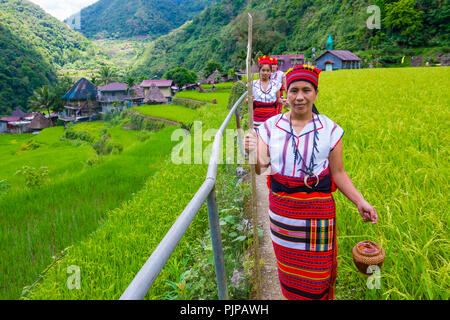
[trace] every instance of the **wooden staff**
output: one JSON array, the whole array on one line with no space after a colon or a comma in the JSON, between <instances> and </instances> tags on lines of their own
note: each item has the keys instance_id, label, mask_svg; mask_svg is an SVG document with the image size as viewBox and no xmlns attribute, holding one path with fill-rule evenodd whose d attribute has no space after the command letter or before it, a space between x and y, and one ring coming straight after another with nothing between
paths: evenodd
<instances>
[{"instance_id":1,"label":"wooden staff","mask_svg":"<svg viewBox=\"0 0 450 320\"><path fill-rule=\"evenodd\" d=\"M260 273L260 263L259 244L258 221L256 205L256 175L255 170L256 158L257 154L255 149L254 150L249 151L249 160L251 171L252 197L252 205L251 205L253 225L254 251L255 258L256 296L256 300L261 300L261 291L260 284L261 280ZM248 106L249 126L249 130L253 130L253 97L252 99L253 78L251 70L252 65L251 61L252 45L252 17L250 13L248 13L249 22L248 23L248 47L246 64L247 70Z\"/></svg>"}]
</instances>

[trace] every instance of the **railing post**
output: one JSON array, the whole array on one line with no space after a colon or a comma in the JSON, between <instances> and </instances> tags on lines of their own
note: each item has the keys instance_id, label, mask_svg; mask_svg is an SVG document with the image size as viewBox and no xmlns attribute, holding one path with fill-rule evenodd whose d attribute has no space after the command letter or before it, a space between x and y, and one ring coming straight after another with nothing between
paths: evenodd
<instances>
[{"instance_id":1,"label":"railing post","mask_svg":"<svg viewBox=\"0 0 450 320\"><path fill-rule=\"evenodd\" d=\"M240 124L240 120L239 105L236 109L235 113L236 119L237 132L237 136L238 144L242 158L243 159L245 158L245 154L243 145L241 128ZM242 162L237 162L240 163ZM244 163L243 161L242 163Z\"/></svg>"},{"instance_id":2,"label":"railing post","mask_svg":"<svg viewBox=\"0 0 450 320\"><path fill-rule=\"evenodd\" d=\"M216 273L216 278L218 286L218 295L220 300L228 300L228 293L226 279L226 273L224 261L223 251L221 238L219 221L217 204L216 199L215 186L208 196L207 201L207 205L212 244L213 253Z\"/></svg>"}]
</instances>

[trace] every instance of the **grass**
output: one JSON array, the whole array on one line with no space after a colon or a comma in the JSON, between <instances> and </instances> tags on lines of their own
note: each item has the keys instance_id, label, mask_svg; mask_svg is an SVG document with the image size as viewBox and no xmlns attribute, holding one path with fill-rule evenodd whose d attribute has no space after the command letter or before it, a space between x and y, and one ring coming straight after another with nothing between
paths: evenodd
<instances>
[{"instance_id":1,"label":"grass","mask_svg":"<svg viewBox=\"0 0 450 320\"><path fill-rule=\"evenodd\" d=\"M173 143L170 139L174 127L167 128L151 135L149 139L142 143L133 145L131 136L138 132L120 130L116 126L109 130L113 140L127 143L122 154L109 156L101 159L97 164L91 167L86 164L86 160L96 155L92 148L86 143L75 146L69 141L59 141L56 137L62 133L62 128L55 127L45 130L34 138L41 142L46 141L50 144L17 156L8 155L12 159L2 167L3 178L7 178L11 186L7 195L0 198L0 219L3 221L0 228L1 275L0 282L0 294L3 299L19 299L23 286L31 284L59 252L76 242L84 238L101 226L107 212L119 206L141 188L148 177L159 170L162 160L169 154ZM19 178L10 175L23 164L34 166L46 165L49 169L50 181L39 188L31 189L25 188ZM9 151L14 152L20 141L26 141L29 137L10 135L1 138L4 145L8 138L16 142L13 147L9 146ZM102 123L91 123L79 127L90 132L97 132Z\"/></svg>"},{"instance_id":2,"label":"grass","mask_svg":"<svg viewBox=\"0 0 450 320\"><path fill-rule=\"evenodd\" d=\"M362 240L379 241L376 227L363 222L353 204L337 191L334 195L337 207L338 253L338 274L336 286L336 299L449 299L450 250L448 205L449 167L448 127L450 127L449 68L403 68L399 69L376 69L346 70L322 73L317 108L344 128L344 165L355 186L378 211L382 245L386 252L386 259L381 272L381 289L367 289L367 278L359 274L353 264L351 250L356 243ZM39 252L30 251L29 243L38 240L49 254L67 246L58 244L59 232L68 225L83 229L90 224L93 232L69 241L70 245L64 258L57 263L27 296L34 299L117 299L125 289L201 184L206 176L206 165L176 165L169 161L164 162L162 154L155 163L163 163L135 194L114 207L100 212L102 222L98 224L91 222L87 213L78 219L78 208L68 209L69 220L65 220L64 227L55 227L55 242L51 237L52 224L64 220L58 211L44 215L18 208L7 215L8 225L2 224L1 253L16 247L22 248L24 254L20 255L15 251L0 261L14 261L14 268L24 262L33 265L33 255L39 260ZM168 283L178 283L180 276L195 263L198 241L204 236L208 223L204 205L193 223L155 282L146 299L164 299L172 288ZM185 92L185 97L191 99L210 99L218 97L218 105L207 104L196 111L205 129L218 127L227 113L225 99L216 96L226 90L212 93ZM105 171L111 175L127 170L125 164L140 160L145 161L133 167L133 175L150 163L151 149L144 149L128 161L116 155L117 162L125 165L118 171ZM66 285L68 266L79 266L81 273L81 290L69 290ZM27 139L17 134L16 142L8 144L0 137L0 144L5 145L6 152L14 152ZM2 204L27 203L24 199L46 199L53 191L16 201L0 202L0 210ZM27 281L28 286L51 260L47 258ZM91 184L72 181L75 192L79 192ZM153 145L159 140L145 142L150 147L163 150L168 143L161 140L159 148ZM11 278L28 270L15 268L7 272ZM128 178L111 182L118 185L132 178ZM106 177L96 176L94 185ZM9 264L2 262L2 275Z\"/></svg>"},{"instance_id":3,"label":"grass","mask_svg":"<svg viewBox=\"0 0 450 320\"><path fill-rule=\"evenodd\" d=\"M131 198L115 209L108 211L101 227L89 236L73 244L67 251L66 255L27 296L33 299L118 299L136 274L203 182L206 176L207 165L176 165L168 159L155 175L147 180L144 187ZM178 281L181 274L194 263L195 257L192 253L208 228L208 222L205 205L204 205L152 287L147 299L160 299L165 297L171 288L169 284ZM228 112L226 104L218 105L207 104L198 110L198 119L203 120L204 128L218 128ZM69 290L66 285L66 269L72 265L79 266L82 274L81 290ZM232 122L230 128L236 127Z\"/></svg>"},{"instance_id":4,"label":"grass","mask_svg":"<svg viewBox=\"0 0 450 320\"><path fill-rule=\"evenodd\" d=\"M196 111L192 109L176 105L142 105L144 106L134 107L132 108L137 111L143 115L165 119L166 119L178 122L187 123L191 123L194 119L196 115Z\"/></svg>"},{"instance_id":5,"label":"grass","mask_svg":"<svg viewBox=\"0 0 450 320\"><path fill-rule=\"evenodd\" d=\"M229 89L225 89L217 91L202 93L193 90L189 90L178 92L176 95L177 98L191 99L194 100L207 102L211 103L215 98L219 105L227 105L228 101L228 98L231 90Z\"/></svg>"},{"instance_id":6,"label":"grass","mask_svg":"<svg viewBox=\"0 0 450 320\"><path fill-rule=\"evenodd\" d=\"M222 82L224 83L219 83L215 84L216 89L231 89L233 85L233 82ZM212 89L212 84L203 84L200 86L204 89Z\"/></svg>"},{"instance_id":7,"label":"grass","mask_svg":"<svg viewBox=\"0 0 450 320\"><path fill-rule=\"evenodd\" d=\"M450 77L450 68L412 68L390 69L352 70L322 73L317 108L344 128L344 164L357 189L375 206L379 215L379 226L382 236L382 244L386 252L386 259L381 272L381 290L369 290L366 286L367 278L357 273L351 257L352 247L359 241L368 239L380 242L376 227L363 222L354 206L340 193L336 192L339 262L336 295L340 299L448 299L450 291L449 271L450 265L449 216L446 209L449 205L449 148L448 144L450 121L448 86Z\"/></svg>"}]
</instances>

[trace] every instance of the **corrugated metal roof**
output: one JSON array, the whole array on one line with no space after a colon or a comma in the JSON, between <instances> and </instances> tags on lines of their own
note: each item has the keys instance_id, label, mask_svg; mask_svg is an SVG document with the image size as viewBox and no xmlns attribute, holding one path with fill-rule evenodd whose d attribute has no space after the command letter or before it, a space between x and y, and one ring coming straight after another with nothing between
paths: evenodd
<instances>
[{"instance_id":1,"label":"corrugated metal roof","mask_svg":"<svg viewBox=\"0 0 450 320\"><path fill-rule=\"evenodd\" d=\"M344 61L360 61L361 59L357 56L351 52L347 50L327 50L317 58L314 60L316 61L318 60L327 53L333 54L335 56Z\"/></svg>"},{"instance_id":2,"label":"corrugated metal roof","mask_svg":"<svg viewBox=\"0 0 450 320\"><path fill-rule=\"evenodd\" d=\"M276 58L280 60L281 59L304 59L304 54L294 54L290 55L271 55L272 58Z\"/></svg>"},{"instance_id":3,"label":"corrugated metal roof","mask_svg":"<svg viewBox=\"0 0 450 320\"><path fill-rule=\"evenodd\" d=\"M347 50L330 50L330 54L331 53L335 55L341 59L346 61L353 60L357 60L357 61L361 60L360 58L351 52Z\"/></svg>"},{"instance_id":4,"label":"corrugated metal roof","mask_svg":"<svg viewBox=\"0 0 450 320\"><path fill-rule=\"evenodd\" d=\"M149 87L153 84L154 84L158 87L172 86L173 80L143 80L140 85L142 87Z\"/></svg>"},{"instance_id":5,"label":"corrugated metal roof","mask_svg":"<svg viewBox=\"0 0 450 320\"><path fill-rule=\"evenodd\" d=\"M104 86L98 87L98 91L126 91L128 87L127 83L113 82Z\"/></svg>"},{"instance_id":6,"label":"corrugated metal roof","mask_svg":"<svg viewBox=\"0 0 450 320\"><path fill-rule=\"evenodd\" d=\"M11 117L6 117L0 118L0 121L5 122L15 122L20 120L20 117L15 117L9 116Z\"/></svg>"}]
</instances>

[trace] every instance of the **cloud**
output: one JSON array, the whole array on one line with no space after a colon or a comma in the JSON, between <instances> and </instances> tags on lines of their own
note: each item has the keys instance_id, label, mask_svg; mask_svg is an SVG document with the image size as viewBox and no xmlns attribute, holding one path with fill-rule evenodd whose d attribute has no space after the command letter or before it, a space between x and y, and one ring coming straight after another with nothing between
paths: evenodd
<instances>
[{"instance_id":1,"label":"cloud","mask_svg":"<svg viewBox=\"0 0 450 320\"><path fill-rule=\"evenodd\" d=\"M81 10L81 9L90 5L98 1L99 0L28 0L38 5L48 13L52 15L58 19L62 21L66 18Z\"/></svg>"}]
</instances>

